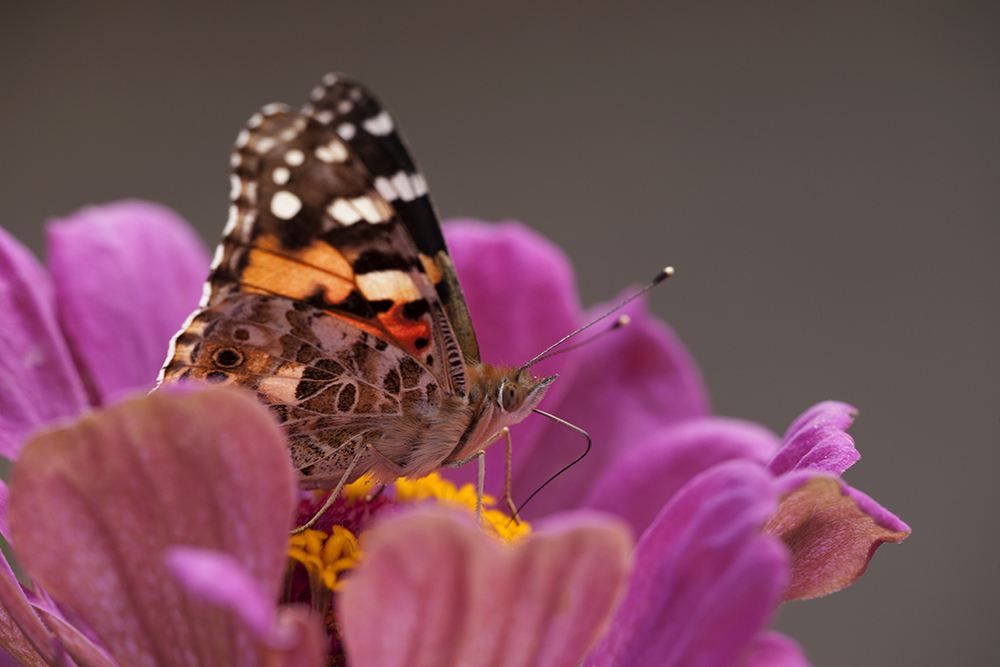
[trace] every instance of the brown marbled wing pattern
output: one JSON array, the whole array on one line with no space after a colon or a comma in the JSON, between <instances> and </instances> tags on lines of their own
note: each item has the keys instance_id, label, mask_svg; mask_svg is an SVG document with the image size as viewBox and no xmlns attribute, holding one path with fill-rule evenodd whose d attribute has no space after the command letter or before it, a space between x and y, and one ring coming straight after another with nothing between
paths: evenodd
<instances>
[{"instance_id":1,"label":"brown marbled wing pattern","mask_svg":"<svg viewBox=\"0 0 1000 667\"><path fill-rule=\"evenodd\" d=\"M405 469L411 466L405 455L427 428L421 423L440 413L442 404L460 408L461 401L443 392L437 380L406 352L319 309L281 297L252 294L236 294L198 313L175 342L175 354L165 373L172 380L200 380L213 383L237 385L254 391L275 410L288 435L292 460L302 476L302 488L329 488L336 483L363 443L371 443ZM373 453L362 454L352 479L370 471L380 480L396 479L398 472L387 469ZM445 459L453 446L454 442L442 444L440 453L422 452L422 457ZM421 447L434 446L433 442L421 442ZM466 421L457 425L464 429Z\"/></svg>"}]
</instances>

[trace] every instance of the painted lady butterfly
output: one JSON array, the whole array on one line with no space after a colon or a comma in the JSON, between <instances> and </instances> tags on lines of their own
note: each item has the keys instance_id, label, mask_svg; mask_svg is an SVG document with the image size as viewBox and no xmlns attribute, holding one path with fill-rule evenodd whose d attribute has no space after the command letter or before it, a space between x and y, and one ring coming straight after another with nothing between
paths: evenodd
<instances>
[{"instance_id":1,"label":"painted lady butterfly","mask_svg":"<svg viewBox=\"0 0 1000 667\"><path fill-rule=\"evenodd\" d=\"M423 476L441 467L454 467L472 461L510 425L520 421L534 409L555 377L535 379L526 368L495 367L481 362L473 325L426 186L389 114L362 85L339 75L327 75L301 113L279 104L263 107L239 134L231 161L233 167L230 217L215 256L202 301L173 341L160 381L191 379L252 388L282 421L302 489L330 489L370 472L376 481Z\"/></svg>"}]
</instances>

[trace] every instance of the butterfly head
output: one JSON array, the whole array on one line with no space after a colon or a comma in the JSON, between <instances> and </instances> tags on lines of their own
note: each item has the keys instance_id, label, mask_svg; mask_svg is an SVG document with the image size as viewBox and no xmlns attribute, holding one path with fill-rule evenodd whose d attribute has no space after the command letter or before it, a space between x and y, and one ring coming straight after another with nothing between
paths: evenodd
<instances>
[{"instance_id":1,"label":"butterfly head","mask_svg":"<svg viewBox=\"0 0 1000 667\"><path fill-rule=\"evenodd\" d=\"M496 409L499 415L504 415L513 422L521 421L540 402L547 388L558 376L552 376L539 379L535 379L527 369L511 369L500 380L495 397Z\"/></svg>"},{"instance_id":2,"label":"butterfly head","mask_svg":"<svg viewBox=\"0 0 1000 667\"><path fill-rule=\"evenodd\" d=\"M501 428L521 421L536 407L543 397L548 387L558 376L553 376L536 379L527 368L497 367L481 363L477 367L470 369L471 383L470 400L473 405L478 406L477 412L489 421L494 432Z\"/></svg>"}]
</instances>

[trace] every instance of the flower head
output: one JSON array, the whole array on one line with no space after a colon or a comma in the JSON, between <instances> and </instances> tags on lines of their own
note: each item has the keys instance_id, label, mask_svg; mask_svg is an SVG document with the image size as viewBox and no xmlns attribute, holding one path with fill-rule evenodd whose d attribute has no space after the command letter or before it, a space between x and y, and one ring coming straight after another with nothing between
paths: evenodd
<instances>
[{"instance_id":1,"label":"flower head","mask_svg":"<svg viewBox=\"0 0 1000 667\"><path fill-rule=\"evenodd\" d=\"M544 490L526 510L532 532L503 544L469 524L469 491L436 478L383 491L359 485L337 503L315 532L287 541L294 515L309 517L319 500L296 492L282 435L268 412L248 396L218 390L161 392L98 411L74 424L35 436L18 462L8 520L6 487L0 497L0 532L13 543L35 585L28 591L3 562L0 571L0 642L25 665L59 664L67 654L80 665L201 664L315 665L344 656L353 667L402 664L771 665L807 664L794 642L765 628L781 601L830 593L857 579L880 543L904 539L909 527L838 477L858 456L847 430L855 410L839 402L820 403L795 421L782 439L757 424L712 416L699 371L676 337L637 302L626 308L633 324L576 352L540 362L538 371L561 376L542 407L588 430L596 441L592 454ZM0 312L10 313L0 329L0 447L16 459L29 433L152 383L169 338L192 305L205 270L204 253L158 208L129 203L89 210L74 218L80 228L50 235L51 280L19 244L0 234ZM584 321L567 261L557 249L520 225L459 222L446 229L486 361L520 364ZM515 429L514 492L523 499L577 453L583 444L573 432L534 416ZM488 486L499 492L503 451L488 452ZM145 295L176 292L175 316ZM109 262L76 261L69 248L82 248L83 257L110 256ZM168 268L153 237L173 245ZM472 481L474 470L444 472L460 483Z\"/></svg>"}]
</instances>

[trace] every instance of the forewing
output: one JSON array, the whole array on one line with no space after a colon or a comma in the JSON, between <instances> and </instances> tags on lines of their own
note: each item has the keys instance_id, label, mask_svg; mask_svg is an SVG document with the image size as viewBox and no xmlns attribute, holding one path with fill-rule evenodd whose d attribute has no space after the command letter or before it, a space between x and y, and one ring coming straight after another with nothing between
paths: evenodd
<instances>
[{"instance_id":1,"label":"forewing","mask_svg":"<svg viewBox=\"0 0 1000 667\"><path fill-rule=\"evenodd\" d=\"M425 179L417 167L391 115L363 85L342 75L328 74L312 93L310 102L302 111L334 131L349 145L371 175L376 189L393 208L415 243L421 259L445 309L467 364L479 363L479 348L465 301L441 229L437 213L428 193Z\"/></svg>"},{"instance_id":2,"label":"forewing","mask_svg":"<svg viewBox=\"0 0 1000 667\"><path fill-rule=\"evenodd\" d=\"M231 216L215 259L203 307L210 308L236 293L275 295L321 310L406 352L425 367L446 391L465 394L465 368L449 322L415 244L395 210L377 190L372 177L350 147L329 127L280 105L271 105L253 117L238 138L233 160Z\"/></svg>"}]
</instances>

